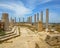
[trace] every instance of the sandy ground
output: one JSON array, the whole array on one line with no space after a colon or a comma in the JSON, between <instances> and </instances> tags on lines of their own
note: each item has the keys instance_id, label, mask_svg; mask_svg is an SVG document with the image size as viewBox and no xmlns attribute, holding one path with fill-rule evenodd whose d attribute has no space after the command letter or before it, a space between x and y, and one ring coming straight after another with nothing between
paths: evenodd
<instances>
[{"instance_id":1,"label":"sandy ground","mask_svg":"<svg viewBox=\"0 0 60 48\"><path fill-rule=\"evenodd\" d=\"M33 32L26 27L21 27L20 30L21 36L14 38L4 42L5 43L0 44L0 48L52 48L50 46L41 39L40 38L38 34Z\"/></svg>"}]
</instances>

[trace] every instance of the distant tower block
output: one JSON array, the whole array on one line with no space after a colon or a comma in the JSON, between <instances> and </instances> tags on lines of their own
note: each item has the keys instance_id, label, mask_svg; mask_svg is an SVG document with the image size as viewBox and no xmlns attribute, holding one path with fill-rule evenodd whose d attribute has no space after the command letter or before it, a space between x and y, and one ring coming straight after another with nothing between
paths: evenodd
<instances>
[{"instance_id":1,"label":"distant tower block","mask_svg":"<svg viewBox=\"0 0 60 48\"><path fill-rule=\"evenodd\" d=\"M20 23L20 19L19 17L19 21Z\"/></svg>"},{"instance_id":2,"label":"distant tower block","mask_svg":"<svg viewBox=\"0 0 60 48\"><path fill-rule=\"evenodd\" d=\"M15 18L15 24L16 22L16 16Z\"/></svg>"},{"instance_id":3,"label":"distant tower block","mask_svg":"<svg viewBox=\"0 0 60 48\"><path fill-rule=\"evenodd\" d=\"M41 21L39 21L38 24L38 32L41 32L43 29L43 25Z\"/></svg>"},{"instance_id":4,"label":"distant tower block","mask_svg":"<svg viewBox=\"0 0 60 48\"><path fill-rule=\"evenodd\" d=\"M12 16L10 19L10 24L12 21Z\"/></svg>"},{"instance_id":5,"label":"distant tower block","mask_svg":"<svg viewBox=\"0 0 60 48\"><path fill-rule=\"evenodd\" d=\"M43 11L41 11L41 21L43 24Z\"/></svg>"},{"instance_id":6,"label":"distant tower block","mask_svg":"<svg viewBox=\"0 0 60 48\"><path fill-rule=\"evenodd\" d=\"M10 19L10 26L11 24L12 16Z\"/></svg>"},{"instance_id":7,"label":"distant tower block","mask_svg":"<svg viewBox=\"0 0 60 48\"><path fill-rule=\"evenodd\" d=\"M30 18L28 16L27 21L29 23Z\"/></svg>"},{"instance_id":8,"label":"distant tower block","mask_svg":"<svg viewBox=\"0 0 60 48\"><path fill-rule=\"evenodd\" d=\"M24 17L23 19L23 24L24 22Z\"/></svg>"},{"instance_id":9,"label":"distant tower block","mask_svg":"<svg viewBox=\"0 0 60 48\"><path fill-rule=\"evenodd\" d=\"M4 22L4 26L5 24L4 29L5 30L9 30L9 18L7 13L3 13L2 16L2 22Z\"/></svg>"},{"instance_id":10,"label":"distant tower block","mask_svg":"<svg viewBox=\"0 0 60 48\"><path fill-rule=\"evenodd\" d=\"M28 22L29 18L30 17L27 17L27 24L29 21Z\"/></svg>"},{"instance_id":11,"label":"distant tower block","mask_svg":"<svg viewBox=\"0 0 60 48\"><path fill-rule=\"evenodd\" d=\"M29 16L28 21L30 24L30 18Z\"/></svg>"},{"instance_id":12,"label":"distant tower block","mask_svg":"<svg viewBox=\"0 0 60 48\"><path fill-rule=\"evenodd\" d=\"M37 13L37 22L39 22L39 13Z\"/></svg>"},{"instance_id":13,"label":"distant tower block","mask_svg":"<svg viewBox=\"0 0 60 48\"><path fill-rule=\"evenodd\" d=\"M36 25L36 13L34 16L34 25Z\"/></svg>"},{"instance_id":14,"label":"distant tower block","mask_svg":"<svg viewBox=\"0 0 60 48\"><path fill-rule=\"evenodd\" d=\"M46 31L48 31L48 27L49 17L49 11L50 10L46 9Z\"/></svg>"}]
</instances>

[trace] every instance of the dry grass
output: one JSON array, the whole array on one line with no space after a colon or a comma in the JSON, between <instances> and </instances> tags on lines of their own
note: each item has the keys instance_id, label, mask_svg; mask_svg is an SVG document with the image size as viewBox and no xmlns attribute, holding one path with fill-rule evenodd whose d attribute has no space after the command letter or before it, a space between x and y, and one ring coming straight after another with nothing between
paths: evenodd
<instances>
[{"instance_id":1,"label":"dry grass","mask_svg":"<svg viewBox=\"0 0 60 48\"><path fill-rule=\"evenodd\" d=\"M53 25L52 28L55 28L56 31L60 32L60 25L58 23L57 25Z\"/></svg>"}]
</instances>

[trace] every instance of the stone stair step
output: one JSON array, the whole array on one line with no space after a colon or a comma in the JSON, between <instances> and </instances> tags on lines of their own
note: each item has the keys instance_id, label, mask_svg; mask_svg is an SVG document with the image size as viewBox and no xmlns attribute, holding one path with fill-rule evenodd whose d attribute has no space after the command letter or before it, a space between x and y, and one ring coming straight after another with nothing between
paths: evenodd
<instances>
[{"instance_id":1,"label":"stone stair step","mask_svg":"<svg viewBox=\"0 0 60 48\"><path fill-rule=\"evenodd\" d=\"M4 36L0 36L0 39L8 37L14 35L14 33L10 34L8 34Z\"/></svg>"},{"instance_id":2,"label":"stone stair step","mask_svg":"<svg viewBox=\"0 0 60 48\"><path fill-rule=\"evenodd\" d=\"M15 35L17 34L13 35L12 37L12 35L8 37L0 39L0 43L1 42L14 38L20 35Z\"/></svg>"},{"instance_id":3,"label":"stone stair step","mask_svg":"<svg viewBox=\"0 0 60 48\"><path fill-rule=\"evenodd\" d=\"M15 32L10 32L5 34L4 35L4 36L8 34L11 34ZM2 36L1 33L0 36Z\"/></svg>"},{"instance_id":4,"label":"stone stair step","mask_svg":"<svg viewBox=\"0 0 60 48\"><path fill-rule=\"evenodd\" d=\"M20 36L18 28L16 28L12 34L12 32L7 34L3 36L0 36L0 42L2 42L8 40L12 38L14 38L18 36Z\"/></svg>"},{"instance_id":5,"label":"stone stair step","mask_svg":"<svg viewBox=\"0 0 60 48\"><path fill-rule=\"evenodd\" d=\"M13 30L12 28L12 31L6 32L6 34L4 34L4 36L8 34L10 34L14 33L16 26ZM2 36L1 33L0 36Z\"/></svg>"}]
</instances>

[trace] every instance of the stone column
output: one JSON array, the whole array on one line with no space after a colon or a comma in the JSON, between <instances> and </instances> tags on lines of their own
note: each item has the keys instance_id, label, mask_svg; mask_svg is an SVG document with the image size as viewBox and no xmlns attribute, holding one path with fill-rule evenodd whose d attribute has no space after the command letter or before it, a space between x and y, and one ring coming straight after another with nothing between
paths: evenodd
<instances>
[{"instance_id":1,"label":"stone column","mask_svg":"<svg viewBox=\"0 0 60 48\"><path fill-rule=\"evenodd\" d=\"M43 11L41 11L41 21L43 24Z\"/></svg>"},{"instance_id":2,"label":"stone column","mask_svg":"<svg viewBox=\"0 0 60 48\"><path fill-rule=\"evenodd\" d=\"M4 28L5 32L7 30L9 30L9 17L7 13L3 13L2 16L2 20L0 21L4 22Z\"/></svg>"},{"instance_id":3,"label":"stone column","mask_svg":"<svg viewBox=\"0 0 60 48\"><path fill-rule=\"evenodd\" d=\"M41 10L41 17L40 15L41 18L39 22L38 23L38 32L44 31L43 30L43 12Z\"/></svg>"},{"instance_id":4,"label":"stone column","mask_svg":"<svg viewBox=\"0 0 60 48\"><path fill-rule=\"evenodd\" d=\"M14 19L11 18L10 26L13 27L14 25Z\"/></svg>"},{"instance_id":5,"label":"stone column","mask_svg":"<svg viewBox=\"0 0 60 48\"><path fill-rule=\"evenodd\" d=\"M37 13L37 22L39 22L39 13Z\"/></svg>"},{"instance_id":6,"label":"stone column","mask_svg":"<svg viewBox=\"0 0 60 48\"><path fill-rule=\"evenodd\" d=\"M48 27L49 19L49 11L50 10L46 9L46 31L48 31Z\"/></svg>"},{"instance_id":7,"label":"stone column","mask_svg":"<svg viewBox=\"0 0 60 48\"><path fill-rule=\"evenodd\" d=\"M34 25L36 25L36 13L34 16Z\"/></svg>"},{"instance_id":8,"label":"stone column","mask_svg":"<svg viewBox=\"0 0 60 48\"><path fill-rule=\"evenodd\" d=\"M32 25L32 15L30 18L30 22Z\"/></svg>"}]
</instances>

